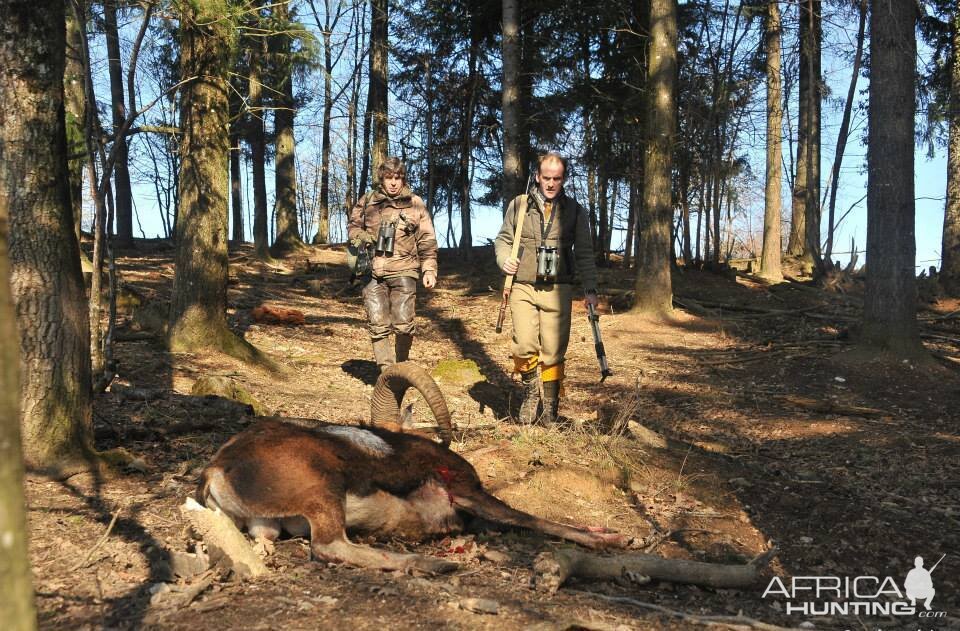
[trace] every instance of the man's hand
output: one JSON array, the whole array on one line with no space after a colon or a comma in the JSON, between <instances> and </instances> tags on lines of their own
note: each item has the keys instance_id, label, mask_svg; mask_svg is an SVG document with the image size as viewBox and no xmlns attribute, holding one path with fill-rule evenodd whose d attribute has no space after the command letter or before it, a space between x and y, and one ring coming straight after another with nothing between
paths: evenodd
<instances>
[{"instance_id":1,"label":"man's hand","mask_svg":"<svg viewBox=\"0 0 960 631\"><path fill-rule=\"evenodd\" d=\"M516 273L519 267L519 259L512 257L506 260L501 269L508 275L512 275Z\"/></svg>"},{"instance_id":2,"label":"man's hand","mask_svg":"<svg viewBox=\"0 0 960 631\"><path fill-rule=\"evenodd\" d=\"M589 292L585 294L584 303L584 307L589 310L589 306L592 305L596 309L598 306L598 295L594 292Z\"/></svg>"},{"instance_id":3,"label":"man's hand","mask_svg":"<svg viewBox=\"0 0 960 631\"><path fill-rule=\"evenodd\" d=\"M355 247L359 247L363 245L371 244L376 242L376 238L370 231L364 230L357 234L352 241L352 242Z\"/></svg>"},{"instance_id":4,"label":"man's hand","mask_svg":"<svg viewBox=\"0 0 960 631\"><path fill-rule=\"evenodd\" d=\"M428 271L423 273L422 280L424 287L428 289L431 289L435 287L437 279L436 272Z\"/></svg>"}]
</instances>

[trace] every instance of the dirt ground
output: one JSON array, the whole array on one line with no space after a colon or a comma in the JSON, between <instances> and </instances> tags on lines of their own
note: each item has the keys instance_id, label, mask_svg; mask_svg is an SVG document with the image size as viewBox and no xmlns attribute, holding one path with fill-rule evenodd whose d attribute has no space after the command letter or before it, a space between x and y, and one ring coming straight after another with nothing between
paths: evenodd
<instances>
[{"instance_id":1,"label":"dirt ground","mask_svg":"<svg viewBox=\"0 0 960 631\"><path fill-rule=\"evenodd\" d=\"M633 549L672 558L740 564L776 546L778 553L754 588L718 590L660 582L574 582L552 595L531 588L532 560L560 543L527 532L474 532L419 544L391 540L375 544L446 557L461 563L460 571L448 576L408 576L312 562L304 539L283 539L266 559L269 577L245 582L218 570L187 578L174 577L169 555L194 549L197 542L179 511L205 463L222 443L255 420L248 406L189 393L200 376L226 376L251 393L270 414L354 423L367 417L375 374L359 290L349 288L342 252L317 247L273 266L254 261L248 248L232 249L229 320L233 329L280 364L274 373L207 352L170 354L157 327L163 320L173 277L170 245L148 240L118 261L123 289L115 350L119 379L95 404L96 447L124 447L135 459L123 473L106 479L83 474L64 481L27 480L31 552L42 629L314 629L332 626L361 629L686 629L711 624L736 628L960 629L960 365L946 358L897 361L865 355L850 341L863 293L855 281L831 293L795 281L769 287L748 276L687 271L674 275L678 308L672 322L650 321L622 311L632 280L620 270L602 269L603 335L614 376L600 384L591 331L582 308L575 311L561 428L520 427L510 420L518 390L510 372L509 334L494 333L500 283L489 248L475 248L472 263L452 252L441 252L439 287L418 297L418 332L411 359L435 371L458 429L453 447L472 462L489 490L518 508L558 521L614 529L634 536ZM812 616L790 609L808 600L889 602L891 587L875 601L878 583L861 582L856 595L810 597L811 591L765 594L772 578L821 577L893 579L900 591L917 555L930 567L945 554L931 576L936 592L929 617L851 611ZM920 311L925 342L932 353L960 356L960 303L940 299ZM306 324L290 327L254 322L250 309L264 305L300 309ZM476 598L496 601L496 614L477 611ZM471 360L480 372L446 364L450 360ZM709 617L743 614L739 623Z\"/></svg>"}]
</instances>

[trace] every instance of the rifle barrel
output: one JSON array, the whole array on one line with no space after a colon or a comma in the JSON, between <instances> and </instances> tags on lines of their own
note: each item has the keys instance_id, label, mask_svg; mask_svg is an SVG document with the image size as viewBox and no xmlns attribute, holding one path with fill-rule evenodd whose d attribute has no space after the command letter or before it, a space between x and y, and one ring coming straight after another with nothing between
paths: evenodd
<instances>
[{"instance_id":1,"label":"rifle barrel","mask_svg":"<svg viewBox=\"0 0 960 631\"><path fill-rule=\"evenodd\" d=\"M932 573L943 559L945 558L946 554L945 552L941 557L928 572L928 573Z\"/></svg>"}]
</instances>

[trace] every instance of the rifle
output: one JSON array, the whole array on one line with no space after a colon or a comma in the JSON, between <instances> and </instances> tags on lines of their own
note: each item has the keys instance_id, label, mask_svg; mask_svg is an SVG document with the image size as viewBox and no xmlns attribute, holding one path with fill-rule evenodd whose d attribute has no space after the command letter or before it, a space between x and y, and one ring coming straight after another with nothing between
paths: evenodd
<instances>
[{"instance_id":1,"label":"rifle","mask_svg":"<svg viewBox=\"0 0 960 631\"><path fill-rule=\"evenodd\" d=\"M528 173L528 178L526 187L527 197L523 206L517 210L516 222L513 239L510 257L515 259L519 258L519 250L525 216L532 196L534 197L534 201L539 204L539 197L530 194L530 180L532 173ZM501 304L499 308L497 321L495 329L496 333L501 333L508 303L511 292L515 274L508 274L505 279L504 284Z\"/></svg>"},{"instance_id":2,"label":"rifle","mask_svg":"<svg viewBox=\"0 0 960 631\"><path fill-rule=\"evenodd\" d=\"M943 559L944 557L945 559L946 554L944 553L938 561L928 571L928 574L932 574L932 573Z\"/></svg>"},{"instance_id":3,"label":"rifle","mask_svg":"<svg viewBox=\"0 0 960 631\"><path fill-rule=\"evenodd\" d=\"M588 319L590 322L594 340L596 353L600 368L601 374L600 384L608 377L613 375L612 371L609 367L607 360L599 326L599 317L592 303L588 303Z\"/></svg>"},{"instance_id":4,"label":"rifle","mask_svg":"<svg viewBox=\"0 0 960 631\"><path fill-rule=\"evenodd\" d=\"M356 245L352 244L348 244L348 262L350 262L351 272L349 280L349 284L352 288L358 281L363 282L368 281L372 273L373 244L360 242Z\"/></svg>"}]
</instances>

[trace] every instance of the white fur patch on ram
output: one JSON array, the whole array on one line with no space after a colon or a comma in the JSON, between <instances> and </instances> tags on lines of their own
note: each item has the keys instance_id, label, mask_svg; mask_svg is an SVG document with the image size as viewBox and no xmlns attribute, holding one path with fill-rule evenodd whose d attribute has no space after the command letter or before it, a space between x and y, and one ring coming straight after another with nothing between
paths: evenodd
<instances>
[{"instance_id":1,"label":"white fur patch on ram","mask_svg":"<svg viewBox=\"0 0 960 631\"><path fill-rule=\"evenodd\" d=\"M367 430L355 427L347 426L326 426L319 431L343 440L350 443L359 449L372 456L383 457L389 456L393 454L393 449L388 443L378 436Z\"/></svg>"}]
</instances>

